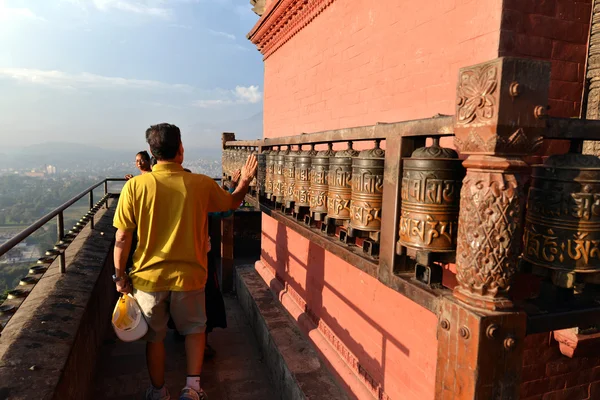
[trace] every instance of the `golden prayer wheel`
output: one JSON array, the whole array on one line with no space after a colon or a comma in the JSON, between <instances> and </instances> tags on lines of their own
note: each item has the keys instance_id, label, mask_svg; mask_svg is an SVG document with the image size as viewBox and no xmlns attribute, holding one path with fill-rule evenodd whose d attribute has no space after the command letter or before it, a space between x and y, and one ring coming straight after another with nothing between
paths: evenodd
<instances>
[{"instance_id":1,"label":"golden prayer wheel","mask_svg":"<svg viewBox=\"0 0 600 400\"><path fill-rule=\"evenodd\" d=\"M242 162L239 168L241 170L245 164L247 160L248 157L252 154L254 154L257 159L257 163L258 161L258 155L256 150L252 148L249 148L244 154L244 158L243 156ZM258 164L257 167L257 172L250 183L250 187L256 190L258 174Z\"/></svg>"},{"instance_id":2,"label":"golden prayer wheel","mask_svg":"<svg viewBox=\"0 0 600 400\"><path fill-rule=\"evenodd\" d=\"M271 199L273 194L274 174L275 157L278 155L278 150L272 149L266 156L266 169L265 188L265 192L267 199Z\"/></svg>"},{"instance_id":3,"label":"golden prayer wheel","mask_svg":"<svg viewBox=\"0 0 600 400\"><path fill-rule=\"evenodd\" d=\"M321 221L324 216L327 212L328 175L329 165L329 159L335 155L335 153L332 149L332 143L328 143L328 149L323 151L319 151L316 155L312 156L310 178L310 192L309 203L311 216L316 221Z\"/></svg>"},{"instance_id":4,"label":"golden prayer wheel","mask_svg":"<svg viewBox=\"0 0 600 400\"><path fill-rule=\"evenodd\" d=\"M523 257L528 263L554 273L581 274L585 280L600 272L600 158L592 155L574 154L552 155L541 165L533 166L532 179L528 195L524 239L525 245ZM555 282L558 286L573 287L573 282L565 285Z\"/></svg>"},{"instance_id":5,"label":"golden prayer wheel","mask_svg":"<svg viewBox=\"0 0 600 400\"><path fill-rule=\"evenodd\" d=\"M222 174L225 178L229 176L229 162L231 149L227 148L223 150L222 157Z\"/></svg>"},{"instance_id":6,"label":"golden prayer wheel","mask_svg":"<svg viewBox=\"0 0 600 400\"><path fill-rule=\"evenodd\" d=\"M350 228L367 232L375 232L380 230L381 226L381 214L382 204L384 163L385 153L380 147L380 140L375 140L375 148L361 151L352 161L352 189L350 209Z\"/></svg>"},{"instance_id":7,"label":"golden prayer wheel","mask_svg":"<svg viewBox=\"0 0 600 400\"><path fill-rule=\"evenodd\" d=\"M401 217L399 227L399 244L408 248L433 252L453 252L456 248L460 195L465 170L455 150L439 147L439 139L434 138L432 146L416 149L411 156L403 161L403 173L401 189ZM397 254L402 253L398 245Z\"/></svg>"},{"instance_id":8,"label":"golden prayer wheel","mask_svg":"<svg viewBox=\"0 0 600 400\"><path fill-rule=\"evenodd\" d=\"M352 187L351 183L352 173L352 158L357 156L360 153L352 148L352 142L350 141L346 150L339 151L333 156L329 158L328 184L327 207L327 217L332 219L341 220L350 220L350 204L352 193Z\"/></svg>"},{"instance_id":9,"label":"golden prayer wheel","mask_svg":"<svg viewBox=\"0 0 600 400\"><path fill-rule=\"evenodd\" d=\"M314 149L314 144L312 144L309 150L302 151L296 158L295 162L294 183L293 199L294 203L294 211L299 214L301 207L310 207L310 172L312 159L317 153Z\"/></svg>"},{"instance_id":10,"label":"golden prayer wheel","mask_svg":"<svg viewBox=\"0 0 600 400\"><path fill-rule=\"evenodd\" d=\"M273 196L273 201L277 203L283 203L285 188L284 168L285 160L285 155L289 154L289 149L281 150L275 155L274 162Z\"/></svg>"},{"instance_id":11,"label":"golden prayer wheel","mask_svg":"<svg viewBox=\"0 0 600 400\"><path fill-rule=\"evenodd\" d=\"M284 156L284 191L283 202L286 208L291 208L294 200L295 174L295 166L296 160L301 153L301 146L299 146L297 151L292 150Z\"/></svg>"},{"instance_id":12,"label":"golden prayer wheel","mask_svg":"<svg viewBox=\"0 0 600 400\"><path fill-rule=\"evenodd\" d=\"M267 168L266 163L267 163L266 159L268 154L270 154L271 150L265 149L261 153L257 155L257 161L258 165L257 174L258 190L259 196L264 196L266 191L266 182Z\"/></svg>"}]
</instances>

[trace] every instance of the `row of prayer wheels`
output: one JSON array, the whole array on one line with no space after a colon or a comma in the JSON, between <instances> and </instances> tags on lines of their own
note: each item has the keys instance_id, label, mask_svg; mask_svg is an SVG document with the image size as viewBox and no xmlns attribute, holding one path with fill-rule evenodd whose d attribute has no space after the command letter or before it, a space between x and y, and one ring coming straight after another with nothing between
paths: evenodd
<instances>
[{"instance_id":1,"label":"row of prayer wheels","mask_svg":"<svg viewBox=\"0 0 600 400\"><path fill-rule=\"evenodd\" d=\"M572 289L585 284L600 284L600 158L591 155L567 154L551 156L541 165L534 165L528 194L523 243L523 262L532 266L535 273L551 277L555 285ZM346 150L333 151L331 142L325 150L316 151L314 145L275 146L258 154L257 188L260 195L297 214L309 215L313 221L333 221L351 230L369 233L378 233L381 227L385 153L380 147L380 141L375 141L374 147L358 152L349 141ZM411 156L403 160L400 215L396 253L413 255L417 252L451 253L456 251L460 194L465 172L462 162L454 150L440 147L438 139L433 139L433 145L415 150ZM224 159L224 170L231 173L241 166L252 149L230 149ZM413 251L404 253L404 248Z\"/></svg>"},{"instance_id":2,"label":"row of prayer wheels","mask_svg":"<svg viewBox=\"0 0 600 400\"><path fill-rule=\"evenodd\" d=\"M313 144L307 149L292 145L263 151L265 158L265 174L264 189L258 188L267 198L287 209L292 209L295 214L308 214L316 221L322 221L326 218L348 223L351 228L367 232L379 231L381 222L381 210L383 187L384 152L376 140L374 148L359 152L352 147L352 142L348 142L348 149L334 152L330 143L327 149L316 152Z\"/></svg>"},{"instance_id":3,"label":"row of prayer wheels","mask_svg":"<svg viewBox=\"0 0 600 400\"><path fill-rule=\"evenodd\" d=\"M337 225L344 225L352 235L365 234L376 241L380 241L377 235L381 227L385 152L380 146L380 141L376 140L373 148L358 152L350 142L345 150L333 151L331 142L327 149L316 152L313 145L303 150L300 145L282 146L261 152L259 160L259 176L261 165L260 159L264 159L264 180L259 179L259 194L287 209L292 209L297 214L308 213L313 221L333 221ZM410 158L404 160L404 170L402 182L402 205L398 245L421 251L446 252L455 251L460 189L465 170L455 151L439 147L438 139L434 139L433 146L417 149Z\"/></svg>"},{"instance_id":4,"label":"row of prayer wheels","mask_svg":"<svg viewBox=\"0 0 600 400\"><path fill-rule=\"evenodd\" d=\"M244 147L231 147L223 150L222 161L222 166L223 174L227 179L231 179L234 175L236 171L241 170L247 160L249 155L257 153L255 148L243 146ZM250 183L251 187L255 187L260 177L260 167L256 178Z\"/></svg>"}]
</instances>

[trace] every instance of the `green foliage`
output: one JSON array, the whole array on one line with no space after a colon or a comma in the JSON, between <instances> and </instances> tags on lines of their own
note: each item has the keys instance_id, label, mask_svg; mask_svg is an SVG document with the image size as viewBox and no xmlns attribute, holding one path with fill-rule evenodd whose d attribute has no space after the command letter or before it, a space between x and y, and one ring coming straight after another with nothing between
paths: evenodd
<instances>
[{"instance_id":1,"label":"green foliage","mask_svg":"<svg viewBox=\"0 0 600 400\"><path fill-rule=\"evenodd\" d=\"M5 233L15 234L97 182L88 178L71 177L60 179L44 179L12 175L0 176L0 229ZM26 275L30 266L36 263L32 262L17 262L0 264L0 303L6 296L6 292L14 288L22 277ZM37 246L41 254L54 246L57 241L57 225L56 220L52 220L33 234L26 240L28 244ZM64 212L64 223L65 233L84 215L88 207L88 197L86 196ZM21 249L15 248L1 258L5 260L18 257ZM100 191L104 189L99 188L95 197L96 201L100 199Z\"/></svg>"},{"instance_id":2,"label":"green foliage","mask_svg":"<svg viewBox=\"0 0 600 400\"><path fill-rule=\"evenodd\" d=\"M21 278L27 275L29 269L32 263L15 263L13 264L0 264L0 302L4 300L8 291L14 289L18 284Z\"/></svg>"},{"instance_id":3,"label":"green foliage","mask_svg":"<svg viewBox=\"0 0 600 400\"><path fill-rule=\"evenodd\" d=\"M12 175L0 176L0 225L28 225L54 209L66 201L88 188L94 183L92 179L72 177L68 179L44 179Z\"/></svg>"}]
</instances>

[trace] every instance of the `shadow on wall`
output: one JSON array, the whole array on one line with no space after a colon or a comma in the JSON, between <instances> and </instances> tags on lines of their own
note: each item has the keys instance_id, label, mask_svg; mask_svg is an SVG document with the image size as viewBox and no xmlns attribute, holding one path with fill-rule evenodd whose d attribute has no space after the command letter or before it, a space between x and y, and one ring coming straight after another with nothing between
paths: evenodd
<instances>
[{"instance_id":1,"label":"shadow on wall","mask_svg":"<svg viewBox=\"0 0 600 400\"><path fill-rule=\"evenodd\" d=\"M308 265L288 251L288 236L284 224L278 223L276 238L272 238L263 231L263 239L270 240L276 244L276 259L274 259L262 249L262 257L269 265L279 267L274 271L276 279L270 283L270 288L280 297L282 285L285 291L290 288L303 298L294 300L298 303L304 312L298 319L301 326L311 326L303 323L307 319L317 327L321 326L321 331L350 367L369 385L381 396L385 389L385 375L387 346L391 343L407 356L411 355L409 349L356 305L325 280L325 250L310 241L307 255ZM323 294L324 288L341 300L357 315L381 334L381 352L380 357L373 357L362 345L352 338L351 333L333 316L328 311L323 301ZM305 288L290 275L290 260L306 270L306 281ZM353 354L348 356L340 344ZM331 343L336 341L335 336L342 343ZM327 333L328 329L335 337Z\"/></svg>"}]
</instances>

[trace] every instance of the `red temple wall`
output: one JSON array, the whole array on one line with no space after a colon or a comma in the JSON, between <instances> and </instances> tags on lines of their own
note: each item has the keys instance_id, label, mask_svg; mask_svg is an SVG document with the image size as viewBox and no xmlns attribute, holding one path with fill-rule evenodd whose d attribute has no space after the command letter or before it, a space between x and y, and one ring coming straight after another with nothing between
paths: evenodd
<instances>
[{"instance_id":1,"label":"red temple wall","mask_svg":"<svg viewBox=\"0 0 600 400\"><path fill-rule=\"evenodd\" d=\"M265 137L281 136L346 127L430 117L437 113L454 114L456 82L460 67L485 61L498 56L501 0L481 2L465 0L423 1L401 1L337 0L288 42L265 60L264 127Z\"/></svg>"},{"instance_id":2,"label":"red temple wall","mask_svg":"<svg viewBox=\"0 0 600 400\"><path fill-rule=\"evenodd\" d=\"M552 60L551 115L568 117L579 115L587 41L586 25L589 21L589 2L514 0L494 1L457 0L406 2L390 0L337 0L265 60L264 126L265 138L433 116L437 113L454 114L456 81L459 68L493 59L500 55L528 56ZM375 279L324 250L263 214L262 261L257 268L265 280L279 293L283 303L331 365L349 390L358 398L433 399L437 350L436 316L381 284ZM527 339L528 349L545 347L556 356L557 343L536 336ZM526 395L529 386L540 387L539 377L524 373L522 389ZM525 365L525 370L540 370L554 360L539 361L537 366ZM546 152L565 152L565 147L555 143ZM587 9L588 22L582 20ZM574 3L574 11L567 6Z\"/></svg>"},{"instance_id":3,"label":"red temple wall","mask_svg":"<svg viewBox=\"0 0 600 400\"><path fill-rule=\"evenodd\" d=\"M411 2L352 0L337 0L290 40L265 60L264 137L281 136L339 128L405 120L454 113L456 81L460 67L492 59L498 56L501 0L481 2L460 0ZM306 325L300 320L307 316L319 329L367 388L365 393L335 360L330 362L348 387L358 398L374 397L397 399L432 399L434 395L437 348L435 315L382 284L372 277L332 255L267 216L263 216L263 262L266 267L261 273L268 283L284 286L296 305L306 312L298 317L300 326ZM316 343L326 358L328 353ZM310 332L310 323L303 330Z\"/></svg>"}]
</instances>

